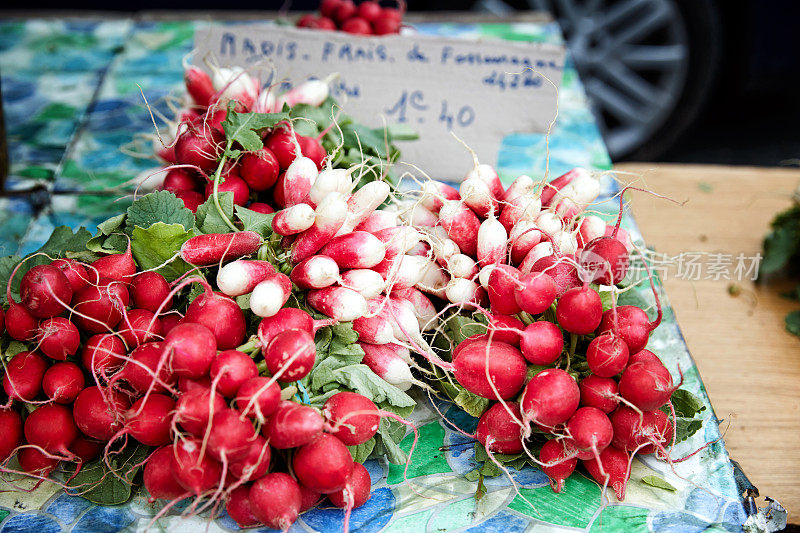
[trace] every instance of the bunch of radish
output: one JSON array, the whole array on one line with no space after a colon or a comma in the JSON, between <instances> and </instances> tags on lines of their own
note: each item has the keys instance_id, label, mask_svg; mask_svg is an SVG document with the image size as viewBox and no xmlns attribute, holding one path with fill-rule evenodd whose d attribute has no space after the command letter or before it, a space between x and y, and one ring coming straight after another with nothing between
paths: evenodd
<instances>
[{"instance_id":1,"label":"bunch of radish","mask_svg":"<svg viewBox=\"0 0 800 533\"><path fill-rule=\"evenodd\" d=\"M400 218L409 221L424 239L408 253L427 261L419 278L411 280L415 287L431 295L441 318L449 313L480 313L485 320L484 330L451 347L451 361L428 360L451 375L466 391L491 401L479 420L476 436L490 454L525 454L549 476L557 493L580 460L599 483L612 487L623 500L632 454L656 453L668 460L667 446L673 437L675 420L668 415L671 395L677 388L671 375L656 355L645 349L650 334L660 323L661 311L654 285L658 317L652 322L644 310L632 305L604 307L599 290L610 292L626 276L632 244L621 224L622 204L620 193L620 217L614 226L587 211L600 193L600 182L584 169L576 168L546 184L521 175L505 190L493 168L476 162L458 189L441 182L429 181L398 209ZM414 334L400 340L415 343Z\"/></svg>"},{"instance_id":2,"label":"bunch of radish","mask_svg":"<svg viewBox=\"0 0 800 533\"><path fill-rule=\"evenodd\" d=\"M186 89L193 103L180 112L170 134L171 142L157 149L158 156L171 165L164 169L164 178L160 188L174 193L193 212L210 196L214 188L214 175L219 170L220 176L218 188L220 192L233 192L234 205L240 205L261 213L272 213L276 207L282 207L287 185L284 178L291 164L300 153L314 163L319 171L323 159L327 154L321 143L321 137L296 135L288 122L262 131L263 147L256 151L246 152L235 162L227 162L218 170L219 162L224 149L226 134L222 127L227 115L227 106L232 100L236 102L236 112L274 113L279 111L286 105L292 107L298 104L319 106L329 97L329 87L325 81L313 80L304 83L280 95L271 87L262 88L249 74L239 68L215 68L213 76L192 65L185 70Z\"/></svg>"},{"instance_id":3,"label":"bunch of radish","mask_svg":"<svg viewBox=\"0 0 800 533\"><path fill-rule=\"evenodd\" d=\"M322 0L319 9L319 15L309 14L301 16L296 23L297 27L331 31L339 30L345 32L358 35L381 35L396 34L400 32L405 6L402 2L399 7L384 7L376 0L363 0L357 4L350 0Z\"/></svg>"}]
</instances>

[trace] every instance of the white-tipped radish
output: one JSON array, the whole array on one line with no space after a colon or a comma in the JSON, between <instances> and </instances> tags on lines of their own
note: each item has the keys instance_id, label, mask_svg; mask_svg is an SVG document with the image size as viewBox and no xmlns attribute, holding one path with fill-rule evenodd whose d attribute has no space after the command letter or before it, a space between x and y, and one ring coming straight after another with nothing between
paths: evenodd
<instances>
[{"instance_id":1,"label":"white-tipped radish","mask_svg":"<svg viewBox=\"0 0 800 533\"><path fill-rule=\"evenodd\" d=\"M377 375L385 381L403 391L408 390L413 384L413 377L408 363L401 358L389 344L377 345L359 341L359 344L362 348L365 354L361 362L366 365Z\"/></svg>"},{"instance_id":2,"label":"white-tipped radish","mask_svg":"<svg viewBox=\"0 0 800 533\"><path fill-rule=\"evenodd\" d=\"M461 252L471 256L475 256L477 249L476 237L480 226L480 221L477 216L471 209L461 202L449 200L445 202L439 212L440 224L446 231L449 237L458 245Z\"/></svg>"},{"instance_id":3,"label":"white-tipped radish","mask_svg":"<svg viewBox=\"0 0 800 533\"><path fill-rule=\"evenodd\" d=\"M282 183L284 200L287 207L299 204L306 199L318 175L317 165L313 160L307 157L301 156L296 158L289 166L284 175Z\"/></svg>"},{"instance_id":4,"label":"white-tipped radish","mask_svg":"<svg viewBox=\"0 0 800 533\"><path fill-rule=\"evenodd\" d=\"M379 238L369 232L355 231L334 238L322 247L319 253L328 256L336 262L341 269L358 268L370 268L379 264L385 258L385 247Z\"/></svg>"},{"instance_id":5,"label":"white-tipped radish","mask_svg":"<svg viewBox=\"0 0 800 533\"><path fill-rule=\"evenodd\" d=\"M276 273L259 283L252 291L249 304L252 312L258 316L263 317L270 317L275 315L283 306L287 302L291 292L291 282L288 276L281 273Z\"/></svg>"},{"instance_id":6,"label":"white-tipped radish","mask_svg":"<svg viewBox=\"0 0 800 533\"><path fill-rule=\"evenodd\" d=\"M429 210L417 202L406 202L400 211L400 220L415 227L424 228L434 227L438 221L438 217L437 214Z\"/></svg>"},{"instance_id":7,"label":"white-tipped radish","mask_svg":"<svg viewBox=\"0 0 800 533\"><path fill-rule=\"evenodd\" d=\"M505 202L507 202L521 196L531 196L535 194L536 188L536 183L529 175L520 175L511 184L500 199Z\"/></svg>"},{"instance_id":8,"label":"white-tipped radish","mask_svg":"<svg viewBox=\"0 0 800 533\"><path fill-rule=\"evenodd\" d=\"M478 279L481 286L486 289L488 286L492 271L498 266L494 264L489 264L482 268L479 273Z\"/></svg>"},{"instance_id":9,"label":"white-tipped radish","mask_svg":"<svg viewBox=\"0 0 800 533\"><path fill-rule=\"evenodd\" d=\"M272 221L272 229L281 236L293 235L304 231L310 228L314 223L316 215L314 209L309 205L305 203L301 203L287 207L277 212Z\"/></svg>"},{"instance_id":10,"label":"white-tipped radish","mask_svg":"<svg viewBox=\"0 0 800 533\"><path fill-rule=\"evenodd\" d=\"M218 103L222 109L227 108L227 103L231 100L235 100L249 108L254 104L258 90L258 83L254 80L240 67L221 68L213 69L212 78L214 89L219 92Z\"/></svg>"},{"instance_id":11,"label":"white-tipped radish","mask_svg":"<svg viewBox=\"0 0 800 533\"><path fill-rule=\"evenodd\" d=\"M536 217L535 223L540 230L551 237L563 229L563 221L559 215L549 211L545 211Z\"/></svg>"},{"instance_id":12,"label":"white-tipped radish","mask_svg":"<svg viewBox=\"0 0 800 533\"><path fill-rule=\"evenodd\" d=\"M276 272L274 266L267 261L247 260L237 260L226 265L219 270L217 276L217 284L221 292L228 296L235 297L249 293L262 281Z\"/></svg>"},{"instance_id":13,"label":"white-tipped radish","mask_svg":"<svg viewBox=\"0 0 800 533\"><path fill-rule=\"evenodd\" d=\"M478 274L479 268L474 259L464 254L459 253L451 256L447 261L446 265L448 273L453 277L472 279Z\"/></svg>"},{"instance_id":14,"label":"white-tipped radish","mask_svg":"<svg viewBox=\"0 0 800 533\"><path fill-rule=\"evenodd\" d=\"M280 111L284 104L293 107L298 104L307 104L311 106L318 107L328 98L330 91L328 84L322 80L309 80L289 90L277 98L277 110Z\"/></svg>"},{"instance_id":15,"label":"white-tipped radish","mask_svg":"<svg viewBox=\"0 0 800 533\"><path fill-rule=\"evenodd\" d=\"M307 296L307 301L310 306L316 310L340 322L349 322L365 315L368 311L367 302L362 295L355 291L344 287L327 287L327 288L311 290Z\"/></svg>"},{"instance_id":16,"label":"white-tipped radish","mask_svg":"<svg viewBox=\"0 0 800 533\"><path fill-rule=\"evenodd\" d=\"M340 272L339 267L333 259L324 255L314 255L305 259L296 265L292 270L290 277L292 282L302 289L318 289L330 286L338 281Z\"/></svg>"},{"instance_id":17,"label":"white-tipped radish","mask_svg":"<svg viewBox=\"0 0 800 533\"><path fill-rule=\"evenodd\" d=\"M439 181L433 180L427 180L421 184L421 205L433 213L438 213L442 205L444 200L456 200L460 199L460 195L459 191L451 186Z\"/></svg>"},{"instance_id":18,"label":"white-tipped radish","mask_svg":"<svg viewBox=\"0 0 800 533\"><path fill-rule=\"evenodd\" d=\"M348 213L346 221L340 230L337 235L340 235L351 231L369 217L388 197L390 190L389 184L383 181L374 181L366 184L347 198L347 207Z\"/></svg>"},{"instance_id":19,"label":"white-tipped radish","mask_svg":"<svg viewBox=\"0 0 800 533\"><path fill-rule=\"evenodd\" d=\"M531 272L531 269L536 262L541 258L553 255L553 247L550 241L545 241L539 243L530 250L524 259L519 268L522 274L527 274Z\"/></svg>"},{"instance_id":20,"label":"white-tipped radish","mask_svg":"<svg viewBox=\"0 0 800 533\"><path fill-rule=\"evenodd\" d=\"M299 235L292 245L292 260L296 263L315 253L331 239L342 226L347 217L348 211L346 202L342 193L334 192L327 195L317 207L314 223L310 228Z\"/></svg>"},{"instance_id":21,"label":"white-tipped radish","mask_svg":"<svg viewBox=\"0 0 800 533\"><path fill-rule=\"evenodd\" d=\"M583 169L575 169L583 172L577 172L574 178L566 185L556 192L551 201L550 205L556 206L556 212L560 211L559 206L564 200L568 200L581 211L596 199L600 192L600 182L587 171ZM564 205L571 205L567 203Z\"/></svg>"},{"instance_id":22,"label":"white-tipped radish","mask_svg":"<svg viewBox=\"0 0 800 533\"><path fill-rule=\"evenodd\" d=\"M391 297L402 299L409 301L412 305L422 331L426 331L435 327L436 323L437 311L432 301L423 293L419 290L413 287L391 292Z\"/></svg>"},{"instance_id":23,"label":"white-tipped radish","mask_svg":"<svg viewBox=\"0 0 800 533\"><path fill-rule=\"evenodd\" d=\"M577 252L578 244L575 236L569 232L562 231L555 234L552 241L554 246L559 250L562 255L573 255Z\"/></svg>"},{"instance_id":24,"label":"white-tipped radish","mask_svg":"<svg viewBox=\"0 0 800 533\"><path fill-rule=\"evenodd\" d=\"M358 292L368 300L377 296L386 288L386 282L379 273L371 269L353 269L342 272L341 279L341 284Z\"/></svg>"},{"instance_id":25,"label":"white-tipped radish","mask_svg":"<svg viewBox=\"0 0 800 533\"><path fill-rule=\"evenodd\" d=\"M396 342L394 330L391 319L387 318L387 313L383 306L386 302L381 298L375 298L368 301L368 315L358 318L353 321L353 328L359 335L359 339L370 344L386 344Z\"/></svg>"},{"instance_id":26,"label":"white-tipped radish","mask_svg":"<svg viewBox=\"0 0 800 533\"><path fill-rule=\"evenodd\" d=\"M397 289L411 287L420 282L426 270L432 261L424 257L418 256L400 255L393 258L388 258L373 268L386 280L387 285Z\"/></svg>"},{"instance_id":27,"label":"white-tipped radish","mask_svg":"<svg viewBox=\"0 0 800 533\"><path fill-rule=\"evenodd\" d=\"M497 199L492 193L488 185L479 179L475 178L463 180L459 188L460 195L463 203L475 212L480 218L485 218L490 213L498 211L498 206Z\"/></svg>"},{"instance_id":28,"label":"white-tipped radish","mask_svg":"<svg viewBox=\"0 0 800 533\"><path fill-rule=\"evenodd\" d=\"M452 278L445 289L445 293L448 300L452 303L458 305L465 305L475 303L479 300L479 289L482 289L474 280L463 278Z\"/></svg>"},{"instance_id":29,"label":"white-tipped radish","mask_svg":"<svg viewBox=\"0 0 800 533\"><path fill-rule=\"evenodd\" d=\"M478 179L487 185L495 198L502 198L505 192L500 179L496 171L491 165L485 164L478 164L469 171L465 176L465 180L472 179Z\"/></svg>"},{"instance_id":30,"label":"white-tipped radish","mask_svg":"<svg viewBox=\"0 0 800 533\"><path fill-rule=\"evenodd\" d=\"M415 287L424 292L438 297L441 299L446 299L445 291L450 281L450 277L441 266L435 263L431 262L422 274L421 278Z\"/></svg>"},{"instance_id":31,"label":"white-tipped radish","mask_svg":"<svg viewBox=\"0 0 800 533\"><path fill-rule=\"evenodd\" d=\"M478 262L483 266L488 264L505 263L508 238L506 230L503 225L491 213L488 218L482 222L477 235L477 254Z\"/></svg>"},{"instance_id":32,"label":"white-tipped radish","mask_svg":"<svg viewBox=\"0 0 800 533\"><path fill-rule=\"evenodd\" d=\"M532 248L541 242L542 238L542 233L533 221L525 220L520 220L512 229L509 236L509 240L511 247L511 263L516 265L521 263Z\"/></svg>"},{"instance_id":33,"label":"white-tipped radish","mask_svg":"<svg viewBox=\"0 0 800 533\"><path fill-rule=\"evenodd\" d=\"M511 199L502 204L499 220L509 232L515 225L521 221L533 221L541 212L541 201L537 196L531 195L523 195Z\"/></svg>"},{"instance_id":34,"label":"white-tipped radish","mask_svg":"<svg viewBox=\"0 0 800 533\"><path fill-rule=\"evenodd\" d=\"M361 223L353 229L363 231L367 231L374 234L381 230L388 228L398 226L398 216L396 212L383 209L384 210L375 211L370 215Z\"/></svg>"},{"instance_id":35,"label":"white-tipped radish","mask_svg":"<svg viewBox=\"0 0 800 533\"><path fill-rule=\"evenodd\" d=\"M351 169L335 168L327 168L320 171L316 179L309 192L309 198L313 205L318 205L327 194L331 192L348 192L352 188Z\"/></svg>"},{"instance_id":36,"label":"white-tipped radish","mask_svg":"<svg viewBox=\"0 0 800 533\"><path fill-rule=\"evenodd\" d=\"M579 222L577 238L579 248L583 248L588 243L597 238L604 236L606 233L606 224L603 219L595 215L587 215Z\"/></svg>"},{"instance_id":37,"label":"white-tipped radish","mask_svg":"<svg viewBox=\"0 0 800 533\"><path fill-rule=\"evenodd\" d=\"M423 236L414 226L404 226L406 225L387 228L375 232L374 235L384 244L387 257L392 257L398 255L405 254L419 244Z\"/></svg>"}]
</instances>

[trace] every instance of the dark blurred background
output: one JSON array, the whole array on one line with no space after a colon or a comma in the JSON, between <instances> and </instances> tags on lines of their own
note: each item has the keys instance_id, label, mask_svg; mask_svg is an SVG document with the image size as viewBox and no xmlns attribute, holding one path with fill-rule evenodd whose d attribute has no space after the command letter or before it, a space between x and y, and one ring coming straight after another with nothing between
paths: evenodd
<instances>
[{"instance_id":1,"label":"dark blurred background","mask_svg":"<svg viewBox=\"0 0 800 533\"><path fill-rule=\"evenodd\" d=\"M419 17L434 11L469 11L509 17L523 11L542 10L551 12L561 25L577 67L580 72L613 159L733 164L800 166L800 100L797 96L800 79L800 0L477 0L462 2L454 0L408 0L408 8ZM319 2L314 0L270 1L231 4L201 0L150 0L119 4L90 0L79 0L70 4L70 12L164 10L315 10ZM64 4L50 0L5 0L2 10L64 9Z\"/></svg>"}]
</instances>

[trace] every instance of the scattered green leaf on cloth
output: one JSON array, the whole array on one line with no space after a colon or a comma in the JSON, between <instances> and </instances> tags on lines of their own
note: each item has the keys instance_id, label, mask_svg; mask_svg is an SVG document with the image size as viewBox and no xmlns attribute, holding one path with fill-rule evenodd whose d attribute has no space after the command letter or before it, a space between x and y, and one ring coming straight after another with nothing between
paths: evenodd
<instances>
[{"instance_id":1,"label":"scattered green leaf on cloth","mask_svg":"<svg viewBox=\"0 0 800 533\"><path fill-rule=\"evenodd\" d=\"M664 479L658 476L652 475L645 476L640 480L645 484L657 488L665 490L672 492L676 492L678 490L676 488Z\"/></svg>"},{"instance_id":2,"label":"scattered green leaf on cloth","mask_svg":"<svg viewBox=\"0 0 800 533\"><path fill-rule=\"evenodd\" d=\"M81 496L94 503L101 505L117 505L125 503L130 499L134 483L134 478L142 467L149 451L148 447L129 439L129 444L120 452L114 455L110 461L113 471L107 467L102 457L83 465L80 471L67 483L68 491L72 494ZM75 464L70 464L66 468L69 473L74 472Z\"/></svg>"}]
</instances>

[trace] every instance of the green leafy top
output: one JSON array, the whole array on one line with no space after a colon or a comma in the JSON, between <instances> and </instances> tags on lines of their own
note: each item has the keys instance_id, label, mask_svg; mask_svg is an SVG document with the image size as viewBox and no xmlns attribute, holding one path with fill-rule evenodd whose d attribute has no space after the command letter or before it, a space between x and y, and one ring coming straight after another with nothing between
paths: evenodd
<instances>
[{"instance_id":1,"label":"green leafy top","mask_svg":"<svg viewBox=\"0 0 800 533\"><path fill-rule=\"evenodd\" d=\"M231 100L228 106L226 118L221 124L229 144L236 143L246 151L256 151L264 147L260 133L267 129L275 126L279 123L289 119L289 113L285 111L278 113L240 113L235 110L236 102ZM227 148L225 155L229 157L237 157L242 152L236 149Z\"/></svg>"},{"instance_id":2,"label":"green leafy top","mask_svg":"<svg viewBox=\"0 0 800 533\"><path fill-rule=\"evenodd\" d=\"M769 275L785 270L790 270L790 274L798 276L797 266L800 262L800 191L795 193L794 206L784 212L778 214L771 224L772 230L764 239L764 256L759 268L759 278L763 279ZM792 311L785 317L785 324L787 331L800 337L800 311ZM792 291L785 296L800 301L800 284Z\"/></svg>"}]
</instances>

